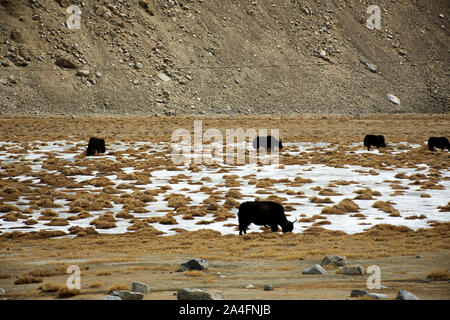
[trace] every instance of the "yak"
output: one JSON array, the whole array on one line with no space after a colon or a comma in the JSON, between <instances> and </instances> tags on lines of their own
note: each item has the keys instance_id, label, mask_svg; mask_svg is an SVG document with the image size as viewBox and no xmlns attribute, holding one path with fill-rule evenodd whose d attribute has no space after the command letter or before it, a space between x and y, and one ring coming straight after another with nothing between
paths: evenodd
<instances>
[{"instance_id":1,"label":"yak","mask_svg":"<svg viewBox=\"0 0 450 320\"><path fill-rule=\"evenodd\" d=\"M447 149L450 151L450 145L449 140L445 137L430 137L428 141L428 147L430 151L434 151L434 148L438 148L442 150Z\"/></svg>"},{"instance_id":2,"label":"yak","mask_svg":"<svg viewBox=\"0 0 450 320\"><path fill-rule=\"evenodd\" d=\"M364 146L367 147L368 151L370 151L370 147L373 146L380 148L380 147L384 148L386 147L384 135L366 135L364 139Z\"/></svg>"},{"instance_id":3,"label":"yak","mask_svg":"<svg viewBox=\"0 0 450 320\"><path fill-rule=\"evenodd\" d=\"M105 145L105 141L106 140L93 137L91 137L88 144L86 151L86 156L90 156L94 155L98 153L105 153L106 151Z\"/></svg>"},{"instance_id":4,"label":"yak","mask_svg":"<svg viewBox=\"0 0 450 320\"><path fill-rule=\"evenodd\" d=\"M238 211L239 231L239 236L243 233L246 234L247 227L252 223L257 225L266 226L270 226L272 231L275 232L278 230L278 225L280 225L283 232L292 232L294 222L288 221L285 215L283 206L281 204L271 201L255 201L253 202L249 201L241 204Z\"/></svg>"},{"instance_id":5,"label":"yak","mask_svg":"<svg viewBox=\"0 0 450 320\"><path fill-rule=\"evenodd\" d=\"M257 150L260 148L264 148L267 150L277 147L280 151L283 147L282 142L282 140L269 135L270 136L257 136L253 141L253 147Z\"/></svg>"}]
</instances>

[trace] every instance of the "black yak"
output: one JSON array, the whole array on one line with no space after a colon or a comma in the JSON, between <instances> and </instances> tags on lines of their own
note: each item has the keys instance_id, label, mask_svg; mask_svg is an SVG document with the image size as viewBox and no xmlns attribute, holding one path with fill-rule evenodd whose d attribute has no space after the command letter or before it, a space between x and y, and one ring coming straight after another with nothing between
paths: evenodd
<instances>
[{"instance_id":1,"label":"black yak","mask_svg":"<svg viewBox=\"0 0 450 320\"><path fill-rule=\"evenodd\" d=\"M253 147L257 150L260 148L264 148L267 150L277 147L280 151L283 147L282 142L282 140L269 135L270 136L257 136L253 141Z\"/></svg>"},{"instance_id":2,"label":"black yak","mask_svg":"<svg viewBox=\"0 0 450 320\"><path fill-rule=\"evenodd\" d=\"M253 202L245 202L240 205L238 213L239 229L239 235L246 232L247 227L252 223L257 225L266 226L270 226L272 231L274 232L278 230L278 225L280 225L283 232L292 232L294 222L288 221L284 213L284 209L282 205L271 201L255 201Z\"/></svg>"},{"instance_id":3,"label":"black yak","mask_svg":"<svg viewBox=\"0 0 450 320\"><path fill-rule=\"evenodd\" d=\"M377 147L378 148L382 147L384 148L386 147L384 135L366 135L364 139L364 146L367 147L368 151L370 151L370 147L373 146Z\"/></svg>"},{"instance_id":4,"label":"black yak","mask_svg":"<svg viewBox=\"0 0 450 320\"><path fill-rule=\"evenodd\" d=\"M105 153L106 150L105 145L105 141L106 140L102 139L91 137L88 144L86 151L86 156L90 156L94 155L98 153Z\"/></svg>"},{"instance_id":5,"label":"black yak","mask_svg":"<svg viewBox=\"0 0 450 320\"><path fill-rule=\"evenodd\" d=\"M430 151L434 151L434 148L438 148L442 150L447 149L450 151L450 145L449 140L445 137L430 137L428 141L428 147Z\"/></svg>"}]
</instances>

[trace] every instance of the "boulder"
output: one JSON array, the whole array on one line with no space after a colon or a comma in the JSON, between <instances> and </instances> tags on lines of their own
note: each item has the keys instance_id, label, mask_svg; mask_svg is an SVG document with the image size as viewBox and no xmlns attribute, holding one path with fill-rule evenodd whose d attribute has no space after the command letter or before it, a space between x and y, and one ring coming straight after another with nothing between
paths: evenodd
<instances>
[{"instance_id":1,"label":"boulder","mask_svg":"<svg viewBox=\"0 0 450 320\"><path fill-rule=\"evenodd\" d=\"M131 291L136 292L142 293L144 294L149 292L149 288L148 285L141 282L133 282L131 287Z\"/></svg>"},{"instance_id":2,"label":"boulder","mask_svg":"<svg viewBox=\"0 0 450 320\"><path fill-rule=\"evenodd\" d=\"M351 265L353 266L348 266L340 267L337 272L337 274L356 275L363 275L364 273L364 268L360 265Z\"/></svg>"},{"instance_id":3,"label":"boulder","mask_svg":"<svg viewBox=\"0 0 450 320\"><path fill-rule=\"evenodd\" d=\"M368 294L369 293L365 290L357 289L355 289L351 291L351 297L358 297L363 296Z\"/></svg>"},{"instance_id":4,"label":"boulder","mask_svg":"<svg viewBox=\"0 0 450 320\"><path fill-rule=\"evenodd\" d=\"M388 299L391 298L387 295L379 293L368 293L367 296L373 299Z\"/></svg>"},{"instance_id":5,"label":"boulder","mask_svg":"<svg viewBox=\"0 0 450 320\"><path fill-rule=\"evenodd\" d=\"M396 300L421 300L418 297L411 293L407 291L402 289L401 291L400 289L396 298Z\"/></svg>"},{"instance_id":6,"label":"boulder","mask_svg":"<svg viewBox=\"0 0 450 320\"><path fill-rule=\"evenodd\" d=\"M196 270L204 270L208 269L208 263L206 260L202 259L192 259L182 264L181 263L177 271L181 272L185 271Z\"/></svg>"},{"instance_id":7,"label":"boulder","mask_svg":"<svg viewBox=\"0 0 450 320\"><path fill-rule=\"evenodd\" d=\"M333 255L328 255L324 258L320 264L322 266L326 265L339 266L345 266L347 262L347 260L346 256L340 256L332 254Z\"/></svg>"},{"instance_id":8,"label":"boulder","mask_svg":"<svg viewBox=\"0 0 450 320\"><path fill-rule=\"evenodd\" d=\"M123 300L120 297L111 295L107 295L103 297L99 300Z\"/></svg>"},{"instance_id":9,"label":"boulder","mask_svg":"<svg viewBox=\"0 0 450 320\"><path fill-rule=\"evenodd\" d=\"M321 274L325 275L329 273L321 266L317 264L309 268L303 270L302 274Z\"/></svg>"},{"instance_id":10,"label":"boulder","mask_svg":"<svg viewBox=\"0 0 450 320\"><path fill-rule=\"evenodd\" d=\"M116 290L112 292L111 295L116 296L123 300L142 300L144 295L143 294L139 292L135 292L126 290Z\"/></svg>"},{"instance_id":11,"label":"boulder","mask_svg":"<svg viewBox=\"0 0 450 320\"><path fill-rule=\"evenodd\" d=\"M177 291L177 299L180 300L225 300L225 298L223 294L219 291L215 290L206 290L195 288L184 288Z\"/></svg>"}]
</instances>

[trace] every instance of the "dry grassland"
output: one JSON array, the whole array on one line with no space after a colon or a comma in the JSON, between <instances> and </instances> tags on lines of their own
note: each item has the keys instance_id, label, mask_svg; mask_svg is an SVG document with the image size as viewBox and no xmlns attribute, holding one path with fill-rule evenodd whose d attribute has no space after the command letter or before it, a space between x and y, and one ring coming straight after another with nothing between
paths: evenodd
<instances>
[{"instance_id":1,"label":"dry grassland","mask_svg":"<svg viewBox=\"0 0 450 320\"><path fill-rule=\"evenodd\" d=\"M11 299L47 299L62 298L83 299L100 298L114 288L130 288L132 280L149 283L151 291L144 299L175 299L174 292L181 287L201 287L219 289L230 299L348 299L352 289L365 289L367 276L336 275L333 269L325 277L301 275L303 269L317 263L327 254L346 255L351 264L359 263L366 267L375 263L381 267L383 284L389 286L383 292L394 298L398 289L406 289L424 299L449 299L448 274L450 263L450 223L433 223L433 228L414 231L404 227L381 224L372 227L365 232L351 235L338 231L329 231L319 226L328 223L327 215L348 213L363 220L365 216L351 198L335 204L329 197L335 194L334 186L351 185L353 181L334 181L329 187L318 190L321 196L305 200L325 206L321 214L304 220L316 224L299 234L278 234L266 230L241 236L221 234L211 230L202 230L202 221L197 232L187 232L181 229L174 236L161 236L159 231L152 227L153 223L172 224L175 214L189 220L215 211L216 222L231 219L229 209L238 205L242 194L235 188L240 181L231 176L225 180L229 190L225 195L207 187L201 191L211 194L202 207L190 206L189 194L170 193L170 185L160 189L142 190L138 185L150 183L155 168L172 168L166 157L145 156L139 165L142 170L140 176L123 174L119 179L139 181L131 185L135 192L129 194L121 191L127 184L112 187L110 181L104 176L81 182L72 180L69 175L78 171L108 173L133 165L133 159L121 156L121 151L107 150L116 155L118 161L96 161L95 166L80 155L66 173L38 173L33 175L50 187L31 188L31 182L18 182L7 178L29 173L32 162L2 166L0 211L3 219L22 220L31 227L38 222L28 218L29 211L38 208L41 214L38 220L45 220L48 225L64 225L67 221L58 217L56 199L63 198L70 201L71 221L88 216L93 210L105 212L85 228L73 227L71 238L54 237L66 234L55 231L13 232L0 234L0 285ZM389 147L381 154L357 154L341 145L333 151L305 153L295 157L289 156L289 148L281 153L280 164L320 163L338 167L346 163L365 166L364 174L373 175L373 169L416 168L426 164L432 168L429 176L399 174L396 178L424 190L421 196L427 197L427 189L440 188L440 170L449 168L449 152L429 152L424 143L430 136L450 136L450 115L382 115L357 118L334 116L211 118L203 118L203 129L252 128L279 129L283 141L329 142L335 144L345 141L349 144L362 142L365 133L384 134ZM53 117L11 117L0 118L0 140L20 143L17 154L24 152L31 141L49 141L69 139L85 144L89 136L100 136L108 142L136 141L169 142L173 129L184 128L193 131L193 118L85 117L81 118ZM158 194L165 194L169 210L161 217L138 219L139 214ZM377 193L369 189L356 189L354 199L377 200L376 208L394 216L398 214L393 204L380 200ZM65 268L73 263L81 267L82 289L78 292L63 290L66 279ZM207 259L211 268L202 272L176 272L179 264L193 257ZM122 218L135 220L126 234L116 235L98 234L97 229L109 228ZM103 187L102 195L85 193L73 195L52 190L57 187L76 190L81 184ZM403 141L424 146L399 154L392 154L388 144ZM263 193L284 177L261 180L246 177L261 188L260 198L269 197ZM64 172L65 160L49 156L44 163L45 168ZM17 200L21 195L33 200L29 209L22 210L4 202ZM125 208L115 216L107 212L112 203L123 203ZM299 177L292 184L307 185L313 182ZM272 284L276 290L267 293L262 290L263 284ZM283 202L283 196L271 194L272 200ZM126 151L139 158L139 148ZM255 289L244 289L247 283L254 283ZM187 178L180 175L174 178L173 183ZM390 180L393 191L402 191ZM225 204L218 206L217 201L225 199ZM448 205L441 208L442 212L448 212Z\"/></svg>"}]
</instances>

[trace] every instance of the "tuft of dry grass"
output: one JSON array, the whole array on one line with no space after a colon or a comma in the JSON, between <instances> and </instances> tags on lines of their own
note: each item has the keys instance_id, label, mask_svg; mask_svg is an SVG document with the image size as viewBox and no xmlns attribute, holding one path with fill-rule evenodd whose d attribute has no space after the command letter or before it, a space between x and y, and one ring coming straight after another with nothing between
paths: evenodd
<instances>
[{"instance_id":1,"label":"tuft of dry grass","mask_svg":"<svg viewBox=\"0 0 450 320\"><path fill-rule=\"evenodd\" d=\"M62 287L60 284L52 282L48 282L50 283L43 283L37 288L43 292L58 292Z\"/></svg>"},{"instance_id":2,"label":"tuft of dry grass","mask_svg":"<svg viewBox=\"0 0 450 320\"><path fill-rule=\"evenodd\" d=\"M390 216L396 217L400 217L400 212L396 209L393 207L391 203L378 200L371 206L373 207L383 211L390 214Z\"/></svg>"},{"instance_id":3,"label":"tuft of dry grass","mask_svg":"<svg viewBox=\"0 0 450 320\"><path fill-rule=\"evenodd\" d=\"M42 282L42 279L37 277L31 276L27 274L28 275L23 275L16 279L14 283L15 285L28 284L34 283L38 283Z\"/></svg>"},{"instance_id":4,"label":"tuft of dry grass","mask_svg":"<svg viewBox=\"0 0 450 320\"><path fill-rule=\"evenodd\" d=\"M63 287L61 287L57 292L57 298L66 298L74 296L81 294L81 290L79 289L70 289L65 286Z\"/></svg>"},{"instance_id":5,"label":"tuft of dry grass","mask_svg":"<svg viewBox=\"0 0 450 320\"><path fill-rule=\"evenodd\" d=\"M436 271L432 271L427 274L426 278L429 279L437 281L446 281L450 280L450 274L448 271L444 270L434 270Z\"/></svg>"},{"instance_id":6,"label":"tuft of dry grass","mask_svg":"<svg viewBox=\"0 0 450 320\"><path fill-rule=\"evenodd\" d=\"M92 283L90 286L90 288L101 288L102 286L102 284L101 283L97 281L97 282Z\"/></svg>"},{"instance_id":7,"label":"tuft of dry grass","mask_svg":"<svg viewBox=\"0 0 450 320\"><path fill-rule=\"evenodd\" d=\"M190 277L200 277L204 275L203 272L204 271L198 270L190 270L188 271L184 271L183 274Z\"/></svg>"},{"instance_id":8,"label":"tuft of dry grass","mask_svg":"<svg viewBox=\"0 0 450 320\"><path fill-rule=\"evenodd\" d=\"M336 205L332 207L326 207L322 209L321 213L324 214L332 214L339 215L347 213L356 212L358 212L360 208L357 204L350 199L346 198L341 201Z\"/></svg>"}]
</instances>

